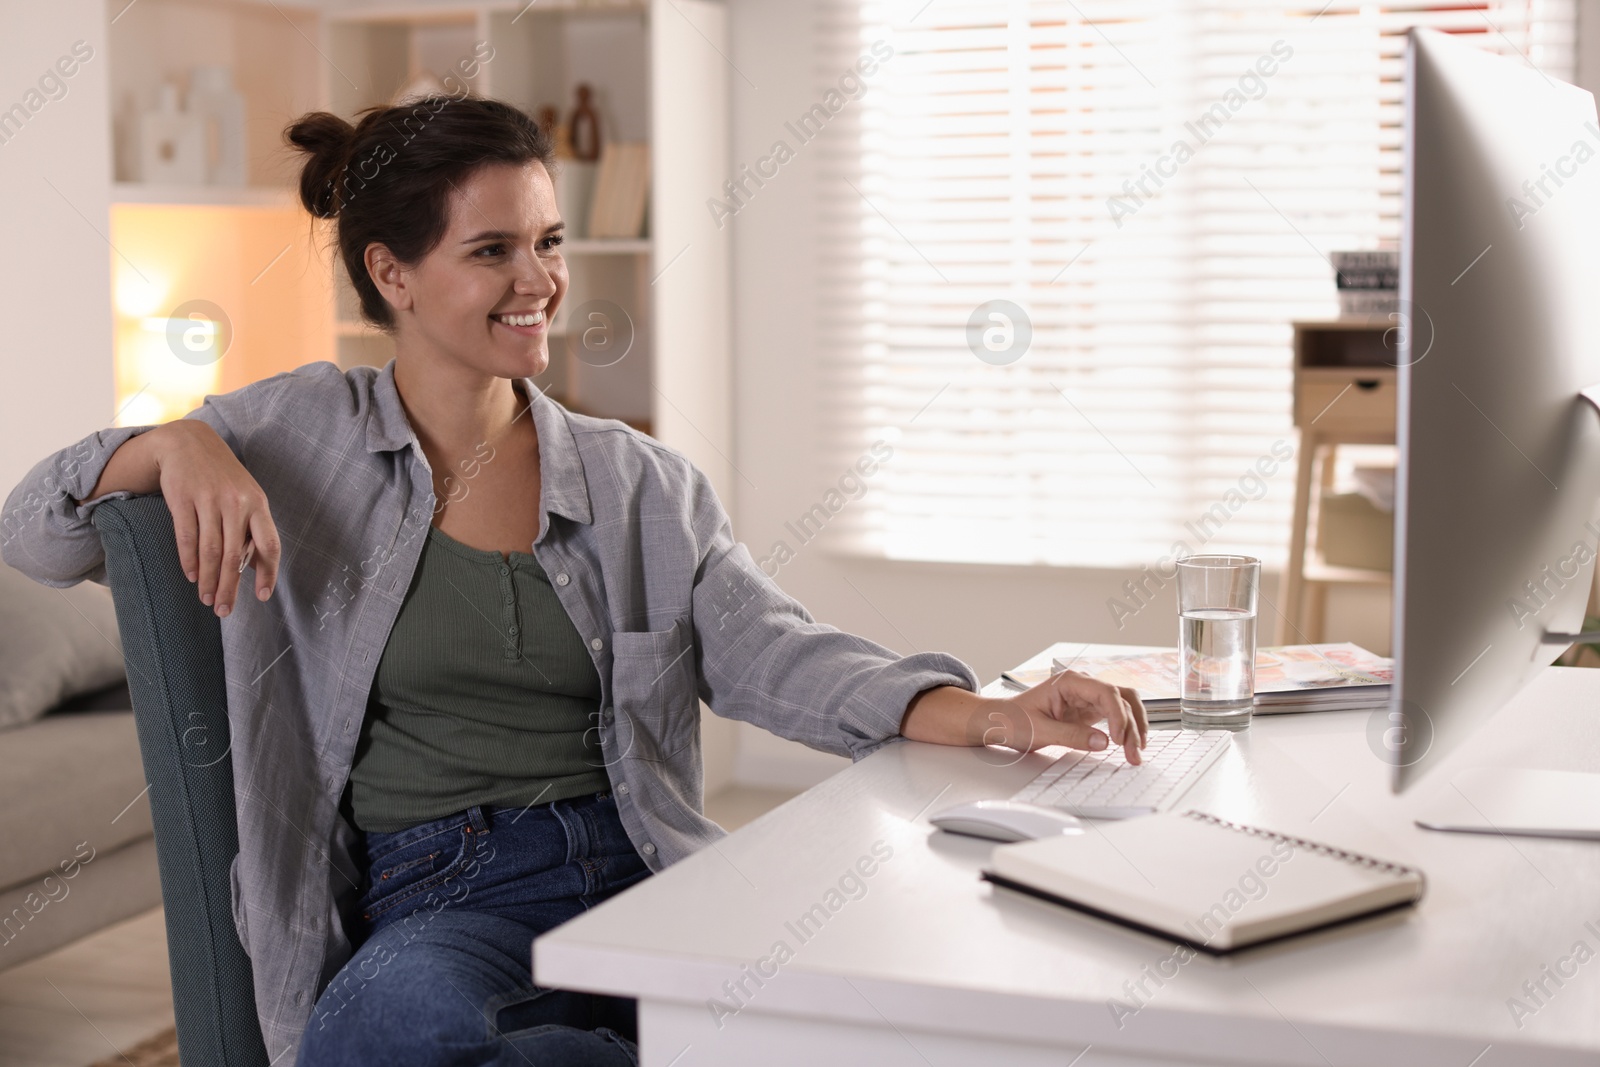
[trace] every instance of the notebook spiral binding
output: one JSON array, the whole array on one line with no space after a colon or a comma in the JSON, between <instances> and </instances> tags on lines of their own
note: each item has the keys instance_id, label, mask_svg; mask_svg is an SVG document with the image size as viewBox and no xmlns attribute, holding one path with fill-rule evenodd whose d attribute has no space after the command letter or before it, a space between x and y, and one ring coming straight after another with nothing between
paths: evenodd
<instances>
[{"instance_id":1,"label":"notebook spiral binding","mask_svg":"<svg viewBox=\"0 0 1600 1067\"><path fill-rule=\"evenodd\" d=\"M1306 839L1229 821L1201 811L1191 809L1184 812L1184 817L1211 824L1235 831L1276 841L1283 841L1312 852L1387 873L1402 876L1414 875L1425 882L1425 877L1419 869L1405 865L1382 860L1362 853L1341 849Z\"/></svg>"}]
</instances>

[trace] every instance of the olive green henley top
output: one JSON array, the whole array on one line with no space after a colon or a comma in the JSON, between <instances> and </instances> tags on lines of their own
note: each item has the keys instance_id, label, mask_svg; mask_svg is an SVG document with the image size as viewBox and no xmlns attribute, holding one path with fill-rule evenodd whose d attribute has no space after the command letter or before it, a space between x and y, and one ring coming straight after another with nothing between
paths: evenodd
<instances>
[{"instance_id":1,"label":"olive green henley top","mask_svg":"<svg viewBox=\"0 0 1600 1067\"><path fill-rule=\"evenodd\" d=\"M467 546L431 526L415 574L378 665L343 804L345 815L362 831L390 832L460 812L473 805L512 806L543 803L610 788L598 734L601 681L585 643L555 595L547 575L530 552L501 553Z\"/></svg>"}]
</instances>

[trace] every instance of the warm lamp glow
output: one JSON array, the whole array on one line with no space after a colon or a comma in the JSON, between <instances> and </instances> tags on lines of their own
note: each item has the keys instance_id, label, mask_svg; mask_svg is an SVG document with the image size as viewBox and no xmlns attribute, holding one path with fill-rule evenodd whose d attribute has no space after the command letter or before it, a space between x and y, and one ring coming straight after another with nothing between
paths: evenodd
<instances>
[{"instance_id":1,"label":"warm lamp glow","mask_svg":"<svg viewBox=\"0 0 1600 1067\"><path fill-rule=\"evenodd\" d=\"M118 425L152 425L179 418L200 407L206 395L227 393L272 375L314 361L334 358L332 275L306 232L304 211L298 207L116 203L111 210L116 409Z\"/></svg>"},{"instance_id":2,"label":"warm lamp glow","mask_svg":"<svg viewBox=\"0 0 1600 1067\"><path fill-rule=\"evenodd\" d=\"M153 314L167 301L170 285L166 279L146 271L144 277L123 264L116 272L114 291L115 310L119 317L140 318Z\"/></svg>"},{"instance_id":3,"label":"warm lamp glow","mask_svg":"<svg viewBox=\"0 0 1600 1067\"><path fill-rule=\"evenodd\" d=\"M135 395L124 403L116 424L123 426L153 425L166 421L163 404L159 399L151 395L147 391Z\"/></svg>"},{"instance_id":4,"label":"warm lamp glow","mask_svg":"<svg viewBox=\"0 0 1600 1067\"><path fill-rule=\"evenodd\" d=\"M119 396L136 398L126 404L118 420L119 425L142 425L164 422L181 417L200 406L206 394L219 392L220 361L197 364L179 358L169 343L166 318L119 324L119 364L117 370ZM194 323L184 323L183 329L192 331L200 327Z\"/></svg>"}]
</instances>

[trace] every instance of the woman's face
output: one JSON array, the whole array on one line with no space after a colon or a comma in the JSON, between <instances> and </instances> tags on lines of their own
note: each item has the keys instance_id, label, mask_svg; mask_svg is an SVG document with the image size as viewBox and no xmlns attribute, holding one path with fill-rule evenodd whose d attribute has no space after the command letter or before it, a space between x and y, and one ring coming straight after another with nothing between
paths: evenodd
<instances>
[{"instance_id":1,"label":"woman's face","mask_svg":"<svg viewBox=\"0 0 1600 1067\"><path fill-rule=\"evenodd\" d=\"M456 185L449 198L449 226L441 242L413 269L401 270L396 289L380 285L396 306L402 343L415 341L451 361L502 379L537 375L549 365L548 336L550 323L568 288L568 271L560 251L563 223L557 210L552 181L542 163L484 165Z\"/></svg>"}]
</instances>

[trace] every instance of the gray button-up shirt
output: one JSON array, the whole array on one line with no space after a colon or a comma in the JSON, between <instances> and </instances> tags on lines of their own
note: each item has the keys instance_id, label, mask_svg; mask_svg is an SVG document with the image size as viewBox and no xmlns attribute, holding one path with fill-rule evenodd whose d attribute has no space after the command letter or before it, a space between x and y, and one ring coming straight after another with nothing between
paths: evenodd
<instances>
[{"instance_id":1,"label":"gray button-up shirt","mask_svg":"<svg viewBox=\"0 0 1600 1067\"><path fill-rule=\"evenodd\" d=\"M235 922L253 967L258 1013L270 1059L296 1048L316 998L352 953L341 922L358 893L361 876L349 854L357 832L338 812L376 667L415 570L435 505L431 470L399 400L391 362L381 370L317 362L205 400L190 416L213 427L267 493L284 551L272 599L258 602L247 573L231 615L221 620L240 847L233 871ZM660 870L726 834L704 815L698 703L811 747L858 759L893 739L910 698L924 689L950 683L976 692L979 683L969 666L942 652L900 656L878 644L817 622L758 567L732 527L707 477L680 453L620 423L571 413L524 379L537 431L542 482L539 534L531 549L590 650L603 685L598 731L622 822L650 869ZM115 448L150 425L102 430L40 461L10 494L0 521L0 552L7 563L49 586L106 581L103 549L88 516L98 503L127 491L86 500Z\"/></svg>"}]
</instances>

